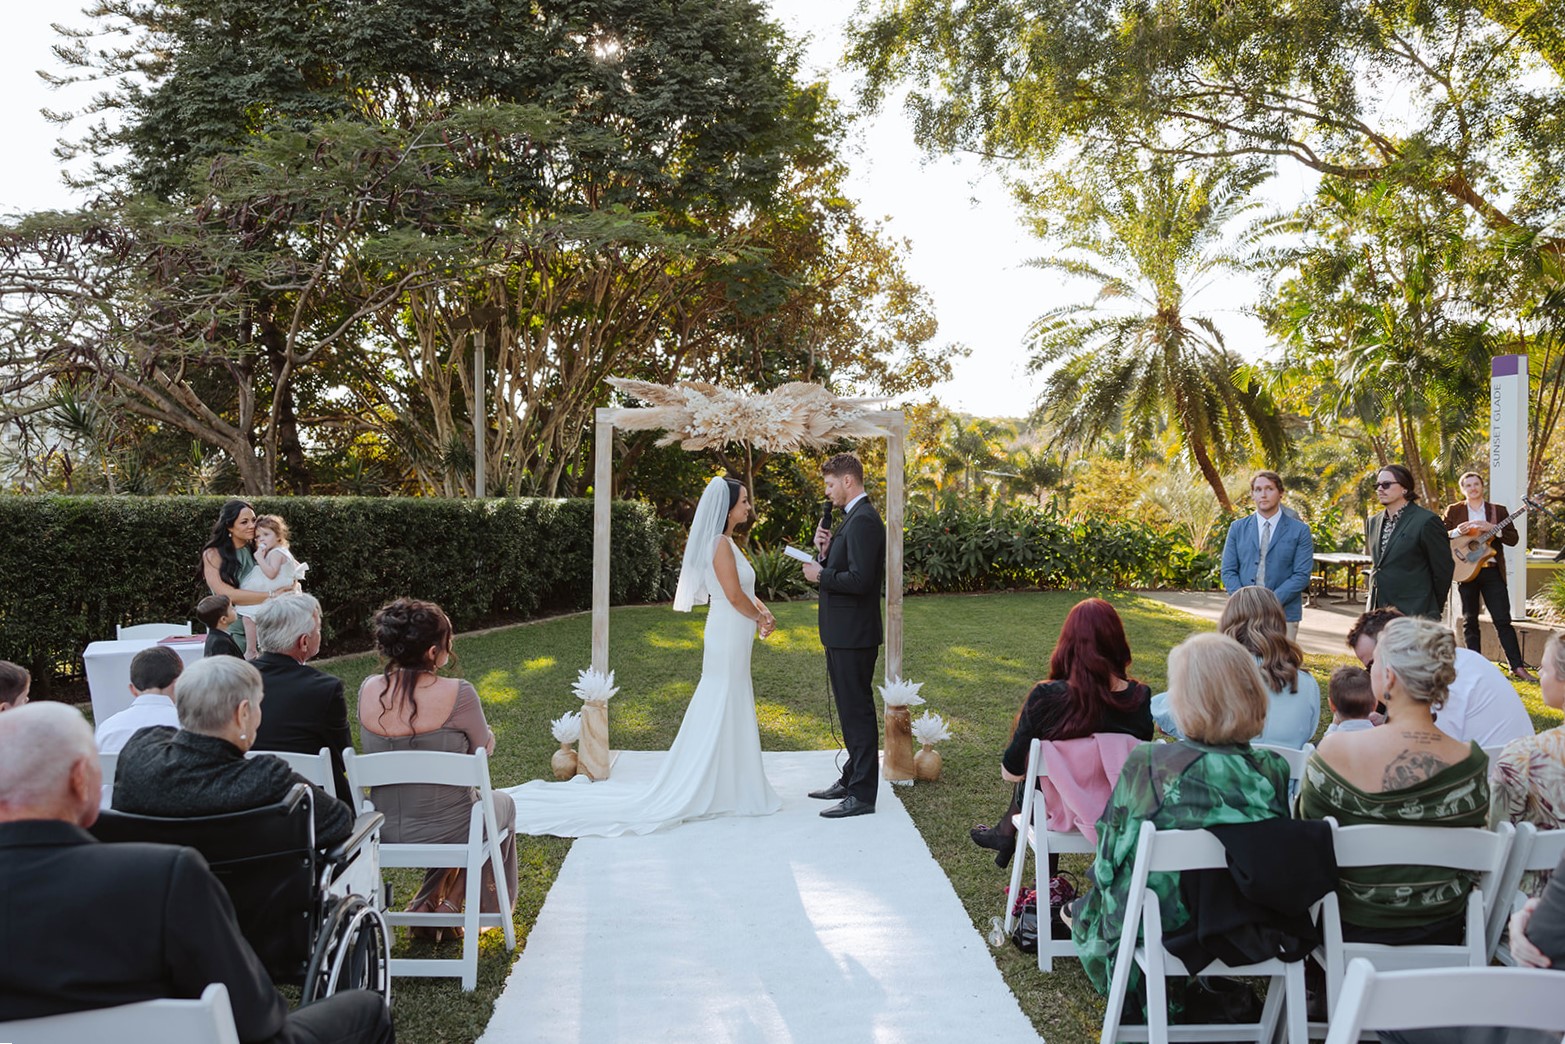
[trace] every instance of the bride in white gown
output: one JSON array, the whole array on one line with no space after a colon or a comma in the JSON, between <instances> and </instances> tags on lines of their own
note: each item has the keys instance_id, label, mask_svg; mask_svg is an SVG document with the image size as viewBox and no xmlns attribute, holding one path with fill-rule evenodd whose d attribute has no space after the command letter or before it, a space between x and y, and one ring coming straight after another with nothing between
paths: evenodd
<instances>
[{"instance_id":1,"label":"bride in white gown","mask_svg":"<svg viewBox=\"0 0 1565 1044\"><path fill-rule=\"evenodd\" d=\"M769 815L782 804L764 775L751 678L751 651L758 630L763 639L777 626L774 618L754 594L754 569L730 538L735 525L750 517L749 493L735 479L715 478L706 486L691 527L674 601L675 611L689 612L694 604L711 601L705 629L702 674L673 744L650 784L608 780L595 783L534 781L508 791L515 799L517 833L578 837L647 833L688 820L720 815Z\"/></svg>"}]
</instances>

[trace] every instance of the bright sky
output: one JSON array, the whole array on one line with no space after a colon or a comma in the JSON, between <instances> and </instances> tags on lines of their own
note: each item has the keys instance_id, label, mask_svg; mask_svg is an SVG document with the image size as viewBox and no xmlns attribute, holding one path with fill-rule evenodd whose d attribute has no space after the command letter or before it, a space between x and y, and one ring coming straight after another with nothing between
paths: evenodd
<instances>
[{"instance_id":1,"label":"bright sky","mask_svg":"<svg viewBox=\"0 0 1565 1044\"><path fill-rule=\"evenodd\" d=\"M1040 383L1026 373L1023 340L1029 324L1040 312L1063 299L1059 276L1024 265L1043 248L1024 231L999 177L971 157L926 159L919 151L903 113L895 108L858 123L850 146L851 190L866 217L885 220L889 233L912 241L908 271L930 293L940 324L939 343L965 343L973 353L958 365L955 378L935 391L945 405L983 416L1022 416L1031 409ZM60 182L58 161L50 154L60 130L43 119L38 110L72 107L37 78L36 69L54 69L52 19L84 25L74 8L31 2L10 5L0 46L0 140L6 143L8 162L0 168L0 212L7 213L72 205L72 195ZM807 63L812 72L828 75L837 96L851 105L853 78L835 68L843 47L842 24L854 5L817 0L767 0L776 18L797 35L810 38ZM1231 347L1252 358L1263 350L1260 325L1234 308L1208 308L1229 333ZM1243 290L1229 299L1247 300L1251 293Z\"/></svg>"}]
</instances>

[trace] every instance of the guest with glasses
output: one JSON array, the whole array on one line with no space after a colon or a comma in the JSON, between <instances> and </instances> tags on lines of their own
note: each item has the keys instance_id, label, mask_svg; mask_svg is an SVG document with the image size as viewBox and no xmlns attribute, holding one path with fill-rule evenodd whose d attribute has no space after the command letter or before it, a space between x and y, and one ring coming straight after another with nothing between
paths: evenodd
<instances>
[{"instance_id":1,"label":"guest with glasses","mask_svg":"<svg viewBox=\"0 0 1565 1044\"><path fill-rule=\"evenodd\" d=\"M1373 559L1369 608L1394 607L1405 615L1438 619L1443 612L1455 570L1445 527L1438 515L1416 503L1418 497L1410 470L1400 464L1389 464L1379 470L1374 489L1384 510L1368 519L1366 525L1367 554Z\"/></svg>"}]
</instances>

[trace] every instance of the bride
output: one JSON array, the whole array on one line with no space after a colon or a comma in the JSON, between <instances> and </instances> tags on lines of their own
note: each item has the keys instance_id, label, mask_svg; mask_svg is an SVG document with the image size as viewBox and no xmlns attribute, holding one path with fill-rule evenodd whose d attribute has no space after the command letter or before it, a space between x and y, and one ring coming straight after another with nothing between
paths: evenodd
<instances>
[{"instance_id":1,"label":"bride","mask_svg":"<svg viewBox=\"0 0 1565 1044\"><path fill-rule=\"evenodd\" d=\"M705 628L702 674L675 740L650 785L611 780L595 783L534 781L508 791L516 801L516 832L574 837L647 833L688 820L719 815L769 815L782 805L763 770L750 671L752 645L758 630L763 639L776 628L775 618L754 595L754 570L730 537L735 526L749 518L751 507L746 487L732 478L714 478L703 492L688 537L673 608L686 613L697 603L711 602Z\"/></svg>"}]
</instances>

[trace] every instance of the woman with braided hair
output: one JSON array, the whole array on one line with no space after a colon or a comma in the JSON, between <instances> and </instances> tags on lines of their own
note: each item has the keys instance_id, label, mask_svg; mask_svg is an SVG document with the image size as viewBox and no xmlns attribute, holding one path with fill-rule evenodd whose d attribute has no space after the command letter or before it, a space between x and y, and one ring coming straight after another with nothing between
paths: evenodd
<instances>
[{"instance_id":1,"label":"woman with braided hair","mask_svg":"<svg viewBox=\"0 0 1565 1044\"><path fill-rule=\"evenodd\" d=\"M438 604L402 597L384 606L374 617L375 645L386 661L382 673L368 677L360 687L358 709L364 753L407 750L425 750L470 754L481 748L492 755L496 738L487 724L475 687L465 680L443 677L438 672L452 660L453 626ZM431 784L401 784L371 788L371 801L386 817L381 836L389 843L461 843L467 838L472 804L479 799L475 789ZM408 909L414 912L461 912L467 871L458 868L431 868ZM501 846L511 905L518 897L514 829ZM497 790L493 793L497 820L503 829L514 825L515 809L511 797ZM485 866L481 912L499 912L491 867ZM413 928L413 935L438 941L444 936L461 936L461 928Z\"/></svg>"}]
</instances>

